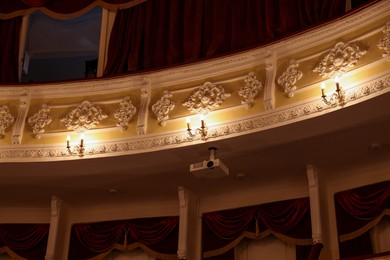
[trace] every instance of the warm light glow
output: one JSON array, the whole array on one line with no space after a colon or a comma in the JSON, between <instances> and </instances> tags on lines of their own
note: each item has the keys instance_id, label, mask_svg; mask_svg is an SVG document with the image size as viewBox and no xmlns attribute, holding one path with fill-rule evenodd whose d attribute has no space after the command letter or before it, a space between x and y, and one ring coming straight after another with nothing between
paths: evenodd
<instances>
[{"instance_id":1,"label":"warm light glow","mask_svg":"<svg viewBox=\"0 0 390 260\"><path fill-rule=\"evenodd\" d=\"M204 128L205 128L204 117L204 116L202 113L200 116L201 123L201 127Z\"/></svg>"},{"instance_id":2,"label":"warm light glow","mask_svg":"<svg viewBox=\"0 0 390 260\"><path fill-rule=\"evenodd\" d=\"M84 133L81 133L80 138L80 146L83 147L84 143Z\"/></svg>"},{"instance_id":3,"label":"warm light glow","mask_svg":"<svg viewBox=\"0 0 390 260\"><path fill-rule=\"evenodd\" d=\"M336 76L335 79L335 83L338 84L340 80L338 76Z\"/></svg>"},{"instance_id":4,"label":"warm light glow","mask_svg":"<svg viewBox=\"0 0 390 260\"><path fill-rule=\"evenodd\" d=\"M325 83L323 81L321 84L321 88L323 91L326 87Z\"/></svg>"},{"instance_id":5,"label":"warm light glow","mask_svg":"<svg viewBox=\"0 0 390 260\"><path fill-rule=\"evenodd\" d=\"M192 129L190 127L190 119L188 118L186 118L187 130L188 130Z\"/></svg>"},{"instance_id":6,"label":"warm light glow","mask_svg":"<svg viewBox=\"0 0 390 260\"><path fill-rule=\"evenodd\" d=\"M70 135L67 135L67 140L66 138L67 144L67 148L70 148L70 139L71 141Z\"/></svg>"}]
</instances>

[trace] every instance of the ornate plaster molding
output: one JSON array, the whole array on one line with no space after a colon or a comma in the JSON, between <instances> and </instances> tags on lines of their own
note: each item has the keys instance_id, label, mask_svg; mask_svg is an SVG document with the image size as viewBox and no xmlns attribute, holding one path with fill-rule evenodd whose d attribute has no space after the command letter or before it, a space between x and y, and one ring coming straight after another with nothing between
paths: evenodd
<instances>
[{"instance_id":1,"label":"ornate plaster molding","mask_svg":"<svg viewBox=\"0 0 390 260\"><path fill-rule=\"evenodd\" d=\"M383 31L384 35L379 41L377 45L379 49L383 50L383 54L382 55L385 59L386 57L389 62L390 60L390 22L387 22L382 31Z\"/></svg>"},{"instance_id":2,"label":"ornate plaster molding","mask_svg":"<svg viewBox=\"0 0 390 260\"><path fill-rule=\"evenodd\" d=\"M118 126L124 131L128 129L128 124L129 122L136 113L137 109L136 108L132 103L129 96L127 96L120 102L120 106L116 111L114 114L114 117L119 120L118 121L117 126Z\"/></svg>"},{"instance_id":3,"label":"ornate plaster molding","mask_svg":"<svg viewBox=\"0 0 390 260\"><path fill-rule=\"evenodd\" d=\"M50 107L46 105L48 104L43 104L40 110L32 116L28 118L28 122L32 129L34 134L35 139L40 139L45 130L44 128L52 122L52 118L47 114L50 112Z\"/></svg>"},{"instance_id":4,"label":"ornate plaster molding","mask_svg":"<svg viewBox=\"0 0 390 260\"><path fill-rule=\"evenodd\" d=\"M101 121L107 117L107 115L103 113L102 109L88 101L83 101L80 105L69 113L63 118L59 121L64 123L68 130L72 130L81 133L98 125Z\"/></svg>"},{"instance_id":5,"label":"ornate plaster molding","mask_svg":"<svg viewBox=\"0 0 390 260\"><path fill-rule=\"evenodd\" d=\"M31 93L29 90L25 89L23 93L20 95L19 100L19 108L18 113L13 131L12 138L12 144L21 144L21 143L23 136L23 132L27 115L29 110L30 105Z\"/></svg>"},{"instance_id":6,"label":"ornate plaster molding","mask_svg":"<svg viewBox=\"0 0 390 260\"><path fill-rule=\"evenodd\" d=\"M254 100L254 99L257 95L262 89L263 88L261 82L258 81L254 72L250 72L244 80L245 84L238 90L238 94L242 97L243 97L242 104L244 104L249 108L253 106Z\"/></svg>"},{"instance_id":7,"label":"ornate plaster molding","mask_svg":"<svg viewBox=\"0 0 390 260\"><path fill-rule=\"evenodd\" d=\"M338 42L322 59L318 65L312 71L319 74L323 78L332 78L336 76L341 76L353 68L361 57L366 54L366 50L360 50L360 47L355 44L346 43L342 42Z\"/></svg>"},{"instance_id":8,"label":"ornate plaster molding","mask_svg":"<svg viewBox=\"0 0 390 260\"><path fill-rule=\"evenodd\" d=\"M227 93L223 87L217 85L210 82L206 82L190 95L190 97L184 102L182 104L187 107L190 112L196 114L205 114L218 108L222 104L225 99L231 95L231 93Z\"/></svg>"},{"instance_id":9,"label":"ornate plaster molding","mask_svg":"<svg viewBox=\"0 0 390 260\"><path fill-rule=\"evenodd\" d=\"M143 80L143 84L141 88L141 101L140 110L138 115L137 126L137 131L138 135L145 135L147 131L147 121L149 109L148 110L151 96L151 91L152 87L151 82L149 78L144 78Z\"/></svg>"},{"instance_id":10,"label":"ornate plaster molding","mask_svg":"<svg viewBox=\"0 0 390 260\"><path fill-rule=\"evenodd\" d=\"M302 78L303 74L302 72L298 70L299 64L295 59L294 59L290 61L290 65L288 67L285 72L284 71L280 77L279 77L277 83L278 81L279 86L281 86L286 94L290 98L294 96L294 92L297 88L295 84L296 84L296 82Z\"/></svg>"},{"instance_id":11,"label":"ornate plaster molding","mask_svg":"<svg viewBox=\"0 0 390 260\"><path fill-rule=\"evenodd\" d=\"M285 109L273 110L245 119L210 127L208 133L208 139L219 139L228 138L232 136L241 135L270 128L309 118L328 109L335 109L324 104L319 98L305 103L287 107ZM138 153L138 152L163 149L185 145L189 145L193 142L199 142L202 140L188 140L188 135L184 130L179 132L167 133L156 136L155 135L92 145L86 146L85 156L102 157ZM54 146L50 147L45 146L41 147L22 147L0 150L0 158L6 161L11 161L15 159L19 161L52 160L61 160L66 157L69 157L65 147ZM365 100L381 93L386 93L390 87L390 75L386 75L362 84L346 91L346 97L348 101L357 101L360 99Z\"/></svg>"},{"instance_id":12,"label":"ornate plaster molding","mask_svg":"<svg viewBox=\"0 0 390 260\"><path fill-rule=\"evenodd\" d=\"M268 51L268 54L265 60L266 70L266 76L264 94L264 106L266 110L270 110L274 108L275 106L275 86L274 81L275 83L276 69L276 53L274 52Z\"/></svg>"},{"instance_id":13,"label":"ornate plaster molding","mask_svg":"<svg viewBox=\"0 0 390 260\"><path fill-rule=\"evenodd\" d=\"M173 110L175 107L175 103L171 100L169 99L173 96L171 92L167 90L165 90L162 97L152 106L152 110L156 116L158 121L161 126L165 126L166 124L166 120L170 119L169 118L169 112Z\"/></svg>"},{"instance_id":14,"label":"ornate plaster molding","mask_svg":"<svg viewBox=\"0 0 390 260\"><path fill-rule=\"evenodd\" d=\"M4 105L3 105L1 106L0 107L0 139L3 139L5 136L5 130L14 123L14 117L10 114L8 106Z\"/></svg>"}]
</instances>

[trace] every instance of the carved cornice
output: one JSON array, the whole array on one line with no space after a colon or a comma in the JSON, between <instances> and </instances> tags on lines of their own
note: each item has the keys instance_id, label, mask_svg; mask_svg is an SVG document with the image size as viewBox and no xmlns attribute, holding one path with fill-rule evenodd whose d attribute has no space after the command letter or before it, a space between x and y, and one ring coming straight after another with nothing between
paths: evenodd
<instances>
[{"instance_id":1,"label":"carved cornice","mask_svg":"<svg viewBox=\"0 0 390 260\"><path fill-rule=\"evenodd\" d=\"M209 128L208 135L208 139L222 139L263 130L289 123L309 118L328 109L337 109L326 106L320 98L300 105L294 105L278 110L272 110L247 119L238 120L234 122L221 124ZM190 145L194 142L201 142L201 139L189 140L186 131L173 132L156 136L146 136L113 142L102 143L95 145L89 145L86 147L85 156L100 157L130 154L146 151L167 149L173 147L186 145ZM64 158L70 157L65 147L51 146L53 147L35 147L19 146L0 150L0 158L11 161L15 159L19 161L50 160L61 160ZM351 102L354 101L365 100L380 93L385 93L389 91L390 87L390 75L386 75L351 89L346 90L346 99Z\"/></svg>"}]
</instances>

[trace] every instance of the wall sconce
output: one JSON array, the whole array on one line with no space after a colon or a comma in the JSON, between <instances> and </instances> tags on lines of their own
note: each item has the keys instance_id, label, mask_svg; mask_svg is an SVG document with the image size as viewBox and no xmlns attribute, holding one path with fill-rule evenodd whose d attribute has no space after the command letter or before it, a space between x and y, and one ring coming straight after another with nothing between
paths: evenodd
<instances>
[{"instance_id":1,"label":"wall sconce","mask_svg":"<svg viewBox=\"0 0 390 260\"><path fill-rule=\"evenodd\" d=\"M335 80L336 88L336 92L332 93L328 99L325 93L325 87L326 87L324 82L321 83L322 99L323 100L325 104L333 106L338 104L341 105L345 104L345 93L340 86L339 82L339 78L336 76Z\"/></svg>"},{"instance_id":2,"label":"wall sconce","mask_svg":"<svg viewBox=\"0 0 390 260\"><path fill-rule=\"evenodd\" d=\"M200 115L200 121L201 125L200 127L195 129L194 131L191 129L190 120L189 118L186 119L187 127L187 131L190 138L193 138L199 136L202 140L206 140L207 134L207 128L205 124L204 117L204 115Z\"/></svg>"},{"instance_id":3,"label":"wall sconce","mask_svg":"<svg viewBox=\"0 0 390 260\"><path fill-rule=\"evenodd\" d=\"M66 147L70 155L78 155L79 157L83 157L84 155L85 148L84 145L84 135L82 132L80 135L80 143L72 148L70 144L71 139L69 134L67 137L66 141L66 145L67 143Z\"/></svg>"}]
</instances>

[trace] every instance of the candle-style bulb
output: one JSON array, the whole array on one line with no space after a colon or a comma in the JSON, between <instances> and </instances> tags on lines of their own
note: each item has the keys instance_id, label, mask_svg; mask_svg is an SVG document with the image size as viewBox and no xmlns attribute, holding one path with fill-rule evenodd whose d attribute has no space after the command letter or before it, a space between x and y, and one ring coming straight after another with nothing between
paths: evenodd
<instances>
[{"instance_id":1,"label":"candle-style bulb","mask_svg":"<svg viewBox=\"0 0 390 260\"><path fill-rule=\"evenodd\" d=\"M80 146L83 147L84 143L84 133L81 133L80 138Z\"/></svg>"},{"instance_id":2,"label":"candle-style bulb","mask_svg":"<svg viewBox=\"0 0 390 260\"><path fill-rule=\"evenodd\" d=\"M322 81L321 86L322 97L325 97L325 92L324 91L326 87L324 81L323 83Z\"/></svg>"},{"instance_id":3,"label":"candle-style bulb","mask_svg":"<svg viewBox=\"0 0 390 260\"><path fill-rule=\"evenodd\" d=\"M70 148L70 139L71 141L70 135L67 135L67 140L66 138L67 146L65 147Z\"/></svg>"},{"instance_id":4,"label":"candle-style bulb","mask_svg":"<svg viewBox=\"0 0 390 260\"><path fill-rule=\"evenodd\" d=\"M190 131L191 130L190 125L190 119L188 118L186 118L187 130Z\"/></svg>"},{"instance_id":5,"label":"candle-style bulb","mask_svg":"<svg viewBox=\"0 0 390 260\"><path fill-rule=\"evenodd\" d=\"M337 76L335 77L336 91L340 91L339 81L340 81L339 77Z\"/></svg>"},{"instance_id":6,"label":"candle-style bulb","mask_svg":"<svg viewBox=\"0 0 390 260\"><path fill-rule=\"evenodd\" d=\"M204 117L204 116L202 113L200 116L201 124L201 128L205 128Z\"/></svg>"}]
</instances>

